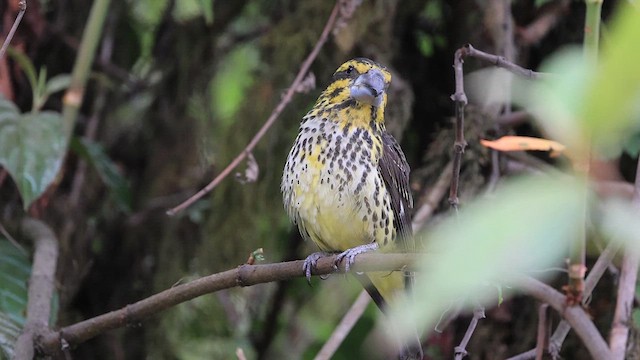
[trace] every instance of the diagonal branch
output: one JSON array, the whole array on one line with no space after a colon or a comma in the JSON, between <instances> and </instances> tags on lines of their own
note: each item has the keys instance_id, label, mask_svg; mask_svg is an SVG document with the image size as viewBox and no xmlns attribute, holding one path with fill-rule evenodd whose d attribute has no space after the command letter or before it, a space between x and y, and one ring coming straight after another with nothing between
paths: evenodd
<instances>
[{"instance_id":1,"label":"diagonal branch","mask_svg":"<svg viewBox=\"0 0 640 360\"><path fill-rule=\"evenodd\" d=\"M200 278L191 282L179 285L117 310L44 334L38 342L39 348L46 354L53 354L63 347L74 346L86 341L106 331L132 324L136 324L148 317L178 304L200 296L221 290L241 286L249 286L262 283L287 280L304 276L303 267L304 260L258 265L241 265L234 269ZM408 264L414 264L417 258L424 259L425 254L379 254L369 253L359 255L351 268L352 271L383 271L406 270ZM313 271L313 275L324 275L338 272L345 272L344 262L340 263L339 269L335 270L336 255L318 259L317 268Z\"/></svg>"},{"instance_id":2,"label":"diagonal branch","mask_svg":"<svg viewBox=\"0 0 640 360\"><path fill-rule=\"evenodd\" d=\"M523 290L528 294L543 302L547 303L552 307L569 323L588 350L593 359L598 360L607 360L612 359L612 354L603 338L588 315L581 306L566 306L566 297L551 287L531 277L521 276L514 285Z\"/></svg>"},{"instance_id":3,"label":"diagonal branch","mask_svg":"<svg viewBox=\"0 0 640 360\"><path fill-rule=\"evenodd\" d=\"M249 143L224 170L202 189L181 204L167 211L168 215L172 216L185 209L210 192L240 164L255 147L273 124L287 105L290 103L294 95L298 90L299 86L303 81L311 65L326 42L330 32L334 27L340 8L341 1L337 0L335 5L319 38L313 49L303 63L293 82L284 95L280 103L276 106L267 120L257 133L254 136Z\"/></svg>"},{"instance_id":4,"label":"diagonal branch","mask_svg":"<svg viewBox=\"0 0 640 360\"><path fill-rule=\"evenodd\" d=\"M26 0L20 0L18 4L19 6L19 11L15 21L11 28L0 49L0 59L3 57L16 31L23 17L25 12L26 12L27 4Z\"/></svg>"},{"instance_id":5,"label":"diagonal branch","mask_svg":"<svg viewBox=\"0 0 640 360\"><path fill-rule=\"evenodd\" d=\"M22 230L27 238L31 239L34 243L35 250L31 275L29 280L27 314L26 322L22 333L15 342L15 360L31 360L34 356L34 342L40 334L49 329L49 322L51 311L51 302L53 294L55 272L58 255L58 242L52 230L42 222L32 219L24 219L21 225Z\"/></svg>"}]
</instances>

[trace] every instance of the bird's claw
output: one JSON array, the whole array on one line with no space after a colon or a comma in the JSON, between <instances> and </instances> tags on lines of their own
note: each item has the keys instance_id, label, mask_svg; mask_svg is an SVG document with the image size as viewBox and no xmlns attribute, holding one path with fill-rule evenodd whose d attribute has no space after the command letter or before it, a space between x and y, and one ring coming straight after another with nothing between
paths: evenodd
<instances>
[{"instance_id":1,"label":"bird's claw","mask_svg":"<svg viewBox=\"0 0 640 360\"><path fill-rule=\"evenodd\" d=\"M316 252L311 254L304 260L303 267L303 271L306 277L309 284L311 284L311 278L313 269L317 269L317 263L320 258L330 255L329 253L321 252Z\"/></svg>"},{"instance_id":2,"label":"bird's claw","mask_svg":"<svg viewBox=\"0 0 640 360\"><path fill-rule=\"evenodd\" d=\"M375 242L355 247L347 250L337 255L334 265L338 268L338 266L342 260L346 260L345 263L345 272L348 272L355 261L356 256L360 254L378 249L378 244Z\"/></svg>"}]
</instances>

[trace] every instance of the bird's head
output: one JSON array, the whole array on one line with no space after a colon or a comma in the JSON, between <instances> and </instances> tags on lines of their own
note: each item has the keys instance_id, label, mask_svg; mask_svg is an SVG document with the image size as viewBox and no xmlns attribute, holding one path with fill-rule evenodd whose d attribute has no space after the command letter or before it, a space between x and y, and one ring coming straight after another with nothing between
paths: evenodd
<instances>
[{"instance_id":1,"label":"bird's head","mask_svg":"<svg viewBox=\"0 0 640 360\"><path fill-rule=\"evenodd\" d=\"M386 90L388 89L391 79L391 75L385 67L370 60L365 58L357 58L348 61L341 65L333 75L332 82L328 87L326 91L333 103L352 102L356 102L377 107L383 107L386 103Z\"/></svg>"}]
</instances>

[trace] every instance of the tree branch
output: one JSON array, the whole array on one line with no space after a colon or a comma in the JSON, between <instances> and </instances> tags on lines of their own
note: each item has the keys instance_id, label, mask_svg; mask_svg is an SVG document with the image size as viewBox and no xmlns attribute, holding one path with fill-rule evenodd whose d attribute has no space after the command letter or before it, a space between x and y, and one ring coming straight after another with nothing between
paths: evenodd
<instances>
[{"instance_id":1,"label":"tree branch","mask_svg":"<svg viewBox=\"0 0 640 360\"><path fill-rule=\"evenodd\" d=\"M583 301L587 301L595 287L608 267L618 251L620 246L618 243L610 243L601 254L586 277L585 284L584 297ZM557 327L550 339L549 344L549 352L554 358L558 357L563 342L571 329L571 327L566 320L562 320ZM512 357L507 360L516 360L533 359L536 355L536 348Z\"/></svg>"},{"instance_id":2,"label":"tree branch","mask_svg":"<svg viewBox=\"0 0 640 360\"><path fill-rule=\"evenodd\" d=\"M596 360L605 360L612 359L612 354L603 338L583 308L578 306L566 306L566 297L551 287L533 278L524 276L520 276L513 285L523 290L528 294L543 302L547 303L555 309L572 327L587 348L592 357Z\"/></svg>"},{"instance_id":3,"label":"tree branch","mask_svg":"<svg viewBox=\"0 0 640 360\"><path fill-rule=\"evenodd\" d=\"M20 0L18 4L19 4L19 11L15 21L11 28L0 49L0 59L3 57L22 19L27 8L27 4L26 0Z\"/></svg>"},{"instance_id":4,"label":"tree branch","mask_svg":"<svg viewBox=\"0 0 640 360\"><path fill-rule=\"evenodd\" d=\"M52 354L56 352L63 346L74 346L94 337L102 332L131 324L135 324L148 317L178 304L209 293L239 286L249 286L262 283L287 280L304 276L302 269L304 260L258 265L241 265L234 269L204 277L166 290L118 310L107 313L45 334L39 339L38 344L44 354ZM370 253L359 255L351 268L353 272L407 270L407 265L414 264L418 256L421 260L425 254L381 254ZM344 263L340 263L337 271L334 266L336 256L323 257L318 261L317 268L313 271L313 275L325 275L345 271Z\"/></svg>"},{"instance_id":5,"label":"tree branch","mask_svg":"<svg viewBox=\"0 0 640 360\"><path fill-rule=\"evenodd\" d=\"M466 348L480 319L485 319L485 311L484 307L480 305L476 305L474 309L473 316L463 338L458 346L456 346L454 350L455 354L454 360L462 360L467 354Z\"/></svg>"},{"instance_id":6,"label":"tree branch","mask_svg":"<svg viewBox=\"0 0 640 360\"><path fill-rule=\"evenodd\" d=\"M48 331L51 312L51 302L53 294L55 273L58 256L58 242L52 230L45 224L37 220L28 218L22 221L21 229L25 236L33 241L35 249L32 269L29 282L27 312L27 319L22 333L15 342L15 360L31 360L34 355L34 341L43 333Z\"/></svg>"},{"instance_id":7,"label":"tree branch","mask_svg":"<svg viewBox=\"0 0 640 360\"><path fill-rule=\"evenodd\" d=\"M614 357L611 359L623 359L625 358L629 332L629 325L631 321L631 316L636 286L637 274L640 263L640 255L634 247L628 246L623 257L616 304L609 342ZM640 158L638 161L632 202L635 207L640 209Z\"/></svg>"},{"instance_id":8,"label":"tree branch","mask_svg":"<svg viewBox=\"0 0 640 360\"><path fill-rule=\"evenodd\" d=\"M255 147L273 124L283 110L291 101L294 95L305 78L310 67L328 38L329 34L335 25L340 8L341 1L337 0L335 5L319 38L313 49L303 63L293 82L285 93L280 102L274 109L268 119L260 129L254 136L244 150L240 152L232 162L208 184L202 189L185 201L177 206L167 211L168 215L172 216L185 209L210 192L240 164Z\"/></svg>"}]
</instances>

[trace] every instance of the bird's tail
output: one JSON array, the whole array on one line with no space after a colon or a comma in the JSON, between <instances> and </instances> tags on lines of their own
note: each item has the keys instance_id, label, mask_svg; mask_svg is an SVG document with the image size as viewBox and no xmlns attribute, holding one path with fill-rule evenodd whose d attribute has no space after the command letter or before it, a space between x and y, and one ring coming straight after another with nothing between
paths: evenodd
<instances>
[{"instance_id":1,"label":"bird's tail","mask_svg":"<svg viewBox=\"0 0 640 360\"><path fill-rule=\"evenodd\" d=\"M361 282L364 288L368 293L381 311L388 316L389 302L393 302L394 294L405 293L404 289L409 290L412 288L414 280L413 273L409 272L375 272L371 273L361 274L354 273L355 277ZM421 344L415 324L411 323L406 326L412 326L411 332L412 334L411 338L400 339L400 347L398 357L399 360L420 360L424 357ZM397 334L401 331L394 329L393 333Z\"/></svg>"}]
</instances>

